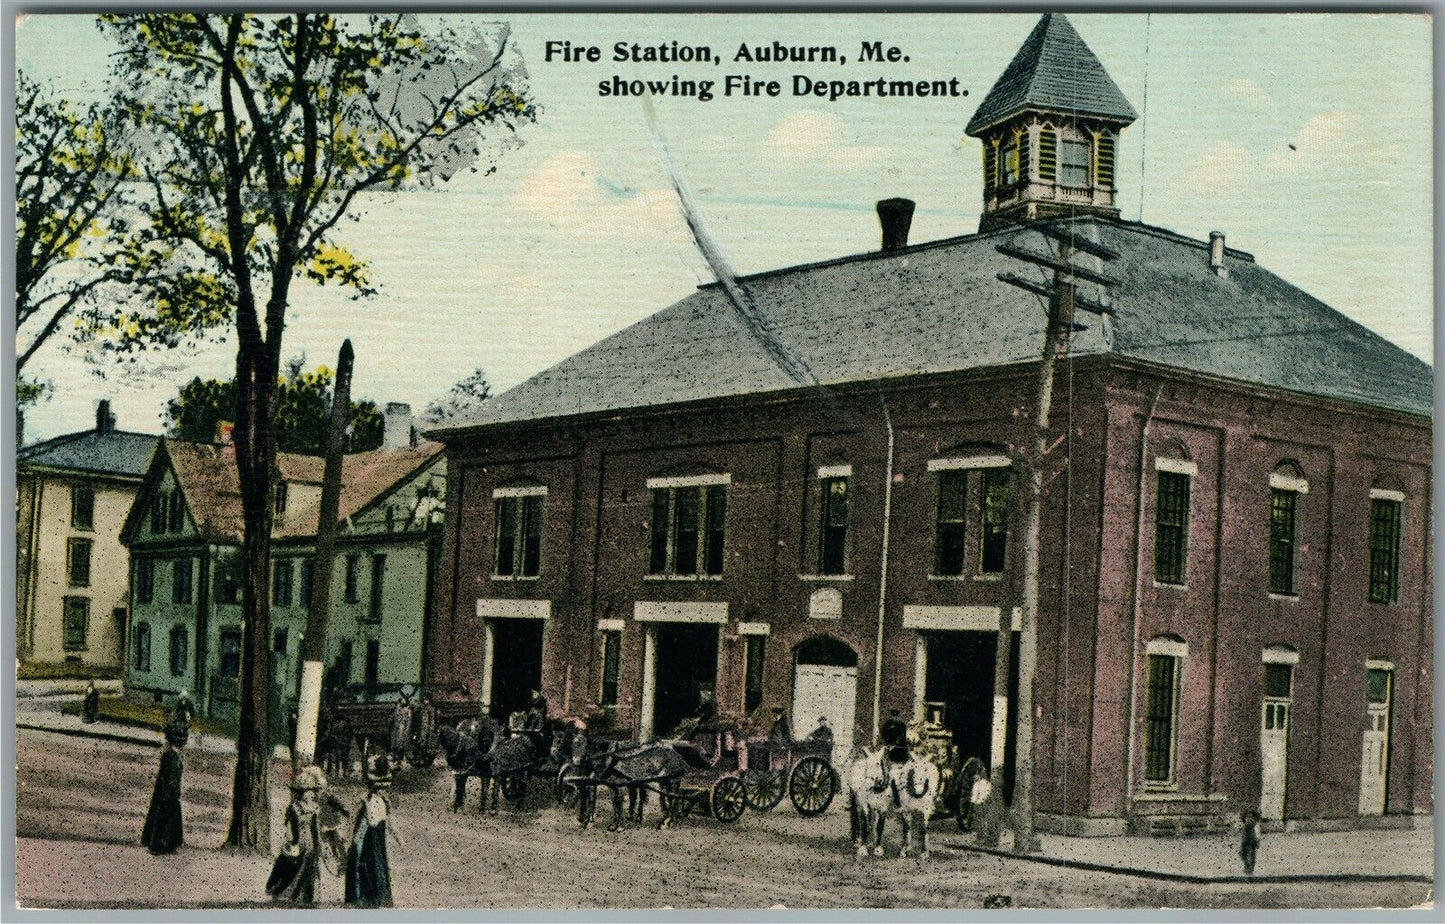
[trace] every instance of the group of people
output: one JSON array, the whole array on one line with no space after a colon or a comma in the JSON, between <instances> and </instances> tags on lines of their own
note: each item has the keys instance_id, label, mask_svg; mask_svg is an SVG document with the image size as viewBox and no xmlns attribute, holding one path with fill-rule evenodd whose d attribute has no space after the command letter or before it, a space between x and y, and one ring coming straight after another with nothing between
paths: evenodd
<instances>
[{"instance_id":1,"label":"group of people","mask_svg":"<svg viewBox=\"0 0 1445 924\"><path fill-rule=\"evenodd\" d=\"M387 837L397 838L391 818L391 762L387 754L377 754L368 759L365 771L368 792L354 813L348 812L328 789L327 777L320 767L309 764L298 769L290 785L291 797L284 818L284 841L266 883L266 892L277 902L301 905L316 903L323 851L336 842L337 831L322 825L321 810L324 802L355 818L345 852L344 895L347 904L362 907L389 907L393 905ZM181 798L184 763L182 752L188 742L195 707L184 693L166 718L158 771L141 835L141 844L156 856L173 853L184 844ZM82 709L95 708L88 701Z\"/></svg>"}]
</instances>

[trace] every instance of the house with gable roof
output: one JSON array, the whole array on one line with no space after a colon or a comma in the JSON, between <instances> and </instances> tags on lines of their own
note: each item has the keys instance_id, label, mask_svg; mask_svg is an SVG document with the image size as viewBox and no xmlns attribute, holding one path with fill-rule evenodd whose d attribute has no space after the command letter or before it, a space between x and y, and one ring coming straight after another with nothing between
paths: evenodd
<instances>
[{"instance_id":1,"label":"house with gable roof","mask_svg":"<svg viewBox=\"0 0 1445 924\"><path fill-rule=\"evenodd\" d=\"M979 233L909 244L907 204L880 202L883 249L742 277L762 322L714 283L491 399L471 418L433 431L450 458L443 565L426 663L430 683L471 685L494 714L506 714L540 685L556 711L601 714L642 739L666 734L710 695L733 718L784 706L799 736L826 719L841 752L874 741L890 714L935 719L965 756L1002 769L1011 800L1016 749L1031 747L1039 828L1078 834L1173 834L1226 829L1244 808L1292 828L1405 825L1432 811L1433 585L1430 524L1432 372L1426 364L1283 279L1216 233L1207 242L1120 217L1113 167L1133 109L1064 15L1044 15L967 126L983 145L984 199ZM1021 448L1030 440L1046 314L1035 296L999 279L1025 266L999 249L1045 251L1038 220L1114 256L1108 289L1080 280L1077 292L1108 311L1079 315L1056 374L1044 493L1033 740L1017 741L1017 676L995 697L995 648L1020 603Z\"/></svg>"},{"instance_id":2,"label":"house with gable roof","mask_svg":"<svg viewBox=\"0 0 1445 924\"><path fill-rule=\"evenodd\" d=\"M243 514L233 446L164 439L158 447L121 536L131 551L131 618L125 679L128 692L167 701L185 691L205 714L224 719L237 715L241 657L241 545ZM336 561L326 660L333 682L361 698L382 696L421 679L423 644L445 487L445 464L439 444L425 443L347 455L343 460ZM278 700L294 702L312 592L313 561L324 459L279 452L272 551L271 607L273 668Z\"/></svg>"}]
</instances>

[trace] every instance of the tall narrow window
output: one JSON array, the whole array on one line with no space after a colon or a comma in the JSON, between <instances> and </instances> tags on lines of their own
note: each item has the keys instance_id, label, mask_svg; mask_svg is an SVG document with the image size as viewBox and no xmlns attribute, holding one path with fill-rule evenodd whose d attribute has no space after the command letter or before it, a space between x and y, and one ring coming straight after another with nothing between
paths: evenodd
<instances>
[{"instance_id":1,"label":"tall narrow window","mask_svg":"<svg viewBox=\"0 0 1445 924\"><path fill-rule=\"evenodd\" d=\"M300 566L299 589L299 602L302 607L310 608L312 600L314 573L314 560L308 557L302 560Z\"/></svg>"},{"instance_id":2,"label":"tall narrow window","mask_svg":"<svg viewBox=\"0 0 1445 924\"><path fill-rule=\"evenodd\" d=\"M241 646L242 636L239 628L228 628L220 630L220 644L217 676L226 679L234 679L239 676L241 660Z\"/></svg>"},{"instance_id":3,"label":"tall narrow window","mask_svg":"<svg viewBox=\"0 0 1445 924\"><path fill-rule=\"evenodd\" d=\"M63 605L63 646L66 651L81 651L87 648L88 617L90 601L84 597L65 597Z\"/></svg>"},{"instance_id":4,"label":"tall narrow window","mask_svg":"<svg viewBox=\"0 0 1445 924\"><path fill-rule=\"evenodd\" d=\"M819 573L827 575L837 575L846 573L846 543L849 513L849 477L831 477L821 479L820 550Z\"/></svg>"},{"instance_id":5,"label":"tall narrow window","mask_svg":"<svg viewBox=\"0 0 1445 924\"><path fill-rule=\"evenodd\" d=\"M349 686L351 682L353 655L353 644L351 640L341 642L340 650L336 662L336 673L337 681L342 688Z\"/></svg>"},{"instance_id":6,"label":"tall narrow window","mask_svg":"<svg viewBox=\"0 0 1445 924\"><path fill-rule=\"evenodd\" d=\"M1021 143L1018 135L1014 135L1009 139L1007 144L1002 151L1002 185L1009 186L1017 183L1020 179L1020 149Z\"/></svg>"},{"instance_id":7,"label":"tall narrow window","mask_svg":"<svg viewBox=\"0 0 1445 924\"><path fill-rule=\"evenodd\" d=\"M1269 566L1269 591L1276 594L1291 595L1295 593L1294 567L1295 561L1296 508L1298 492L1273 488L1271 492Z\"/></svg>"},{"instance_id":8,"label":"tall narrow window","mask_svg":"<svg viewBox=\"0 0 1445 924\"><path fill-rule=\"evenodd\" d=\"M1391 603L1397 601L1399 581L1399 557L1401 510L1401 501L1392 498L1374 497L1371 501L1371 520L1369 572L1369 601L1379 603Z\"/></svg>"},{"instance_id":9,"label":"tall narrow window","mask_svg":"<svg viewBox=\"0 0 1445 924\"><path fill-rule=\"evenodd\" d=\"M618 701L620 670L622 632L617 630L603 630L602 635L602 669L600 699L600 704L604 706L615 706Z\"/></svg>"},{"instance_id":10,"label":"tall narrow window","mask_svg":"<svg viewBox=\"0 0 1445 924\"><path fill-rule=\"evenodd\" d=\"M71 538L67 543L68 573L68 582L70 587L86 587L90 586L91 566L92 539Z\"/></svg>"},{"instance_id":11,"label":"tall narrow window","mask_svg":"<svg viewBox=\"0 0 1445 924\"><path fill-rule=\"evenodd\" d=\"M168 515L168 493L163 491L157 491L151 496L150 527L151 532L158 535L163 534L167 531Z\"/></svg>"},{"instance_id":12,"label":"tall narrow window","mask_svg":"<svg viewBox=\"0 0 1445 924\"><path fill-rule=\"evenodd\" d=\"M368 615L371 620L378 621L382 619L384 595L384 583L386 563L386 554L376 554L371 557L371 579Z\"/></svg>"},{"instance_id":13,"label":"tall narrow window","mask_svg":"<svg viewBox=\"0 0 1445 924\"><path fill-rule=\"evenodd\" d=\"M347 556L345 560L344 585L344 600L348 603L355 603L359 601L358 590L359 555L352 554Z\"/></svg>"},{"instance_id":14,"label":"tall narrow window","mask_svg":"<svg viewBox=\"0 0 1445 924\"><path fill-rule=\"evenodd\" d=\"M982 486L981 547L980 571L984 573L999 573L1005 569L1007 537L1010 470L992 467L983 471Z\"/></svg>"},{"instance_id":15,"label":"tall narrow window","mask_svg":"<svg viewBox=\"0 0 1445 924\"><path fill-rule=\"evenodd\" d=\"M235 605L239 603L241 591L239 577L236 571L237 563L233 560L223 559L217 563L215 582L215 598L218 603Z\"/></svg>"},{"instance_id":16,"label":"tall narrow window","mask_svg":"<svg viewBox=\"0 0 1445 924\"><path fill-rule=\"evenodd\" d=\"M155 560L148 558L141 558L136 561L136 604L148 604L153 600L154 586Z\"/></svg>"},{"instance_id":17,"label":"tall narrow window","mask_svg":"<svg viewBox=\"0 0 1445 924\"><path fill-rule=\"evenodd\" d=\"M746 636L744 700L744 711L750 713L760 706L763 698L765 655L767 636L760 634L750 634Z\"/></svg>"},{"instance_id":18,"label":"tall narrow window","mask_svg":"<svg viewBox=\"0 0 1445 924\"><path fill-rule=\"evenodd\" d=\"M1188 474L1161 470L1157 474L1157 504L1155 552L1155 579L1162 583L1180 585L1185 584L1185 564L1189 510L1190 478Z\"/></svg>"},{"instance_id":19,"label":"tall narrow window","mask_svg":"<svg viewBox=\"0 0 1445 924\"><path fill-rule=\"evenodd\" d=\"M170 493L168 497L169 505L168 527L169 532L176 533L182 531L184 524L184 508L182 494L178 491Z\"/></svg>"},{"instance_id":20,"label":"tall narrow window","mask_svg":"<svg viewBox=\"0 0 1445 924\"><path fill-rule=\"evenodd\" d=\"M367 641L364 670L364 683L369 687L375 687L379 681L379 670L380 648L379 640L373 639Z\"/></svg>"},{"instance_id":21,"label":"tall narrow window","mask_svg":"<svg viewBox=\"0 0 1445 924\"><path fill-rule=\"evenodd\" d=\"M279 517L284 515L286 511L288 499L288 486L286 482L282 481L277 483L275 490L274 509L275 514Z\"/></svg>"},{"instance_id":22,"label":"tall narrow window","mask_svg":"<svg viewBox=\"0 0 1445 924\"><path fill-rule=\"evenodd\" d=\"M139 622L133 625L132 634L132 666L135 671L150 671L151 649L150 628L147 622Z\"/></svg>"},{"instance_id":23,"label":"tall narrow window","mask_svg":"<svg viewBox=\"0 0 1445 924\"><path fill-rule=\"evenodd\" d=\"M290 606L292 601L294 565L291 559L278 559L274 562L273 569L272 601L274 606Z\"/></svg>"},{"instance_id":24,"label":"tall narrow window","mask_svg":"<svg viewBox=\"0 0 1445 924\"><path fill-rule=\"evenodd\" d=\"M725 538L727 489L726 484L708 483L652 488L651 535L649 553L649 573L658 574L718 576L723 573L725 562Z\"/></svg>"},{"instance_id":25,"label":"tall narrow window","mask_svg":"<svg viewBox=\"0 0 1445 924\"><path fill-rule=\"evenodd\" d=\"M71 490L71 526L76 529L89 530L93 528L94 508L94 490L88 486L74 486Z\"/></svg>"},{"instance_id":26,"label":"tall narrow window","mask_svg":"<svg viewBox=\"0 0 1445 924\"><path fill-rule=\"evenodd\" d=\"M177 625L171 631L169 641L169 668L172 675L177 676L183 675L186 671L188 656L188 635L186 626Z\"/></svg>"},{"instance_id":27,"label":"tall narrow window","mask_svg":"<svg viewBox=\"0 0 1445 924\"><path fill-rule=\"evenodd\" d=\"M964 572L965 544L965 525L967 510L967 472L961 469L943 470L939 474L939 503L936 527L934 573L938 575L960 575Z\"/></svg>"},{"instance_id":28,"label":"tall narrow window","mask_svg":"<svg viewBox=\"0 0 1445 924\"><path fill-rule=\"evenodd\" d=\"M1085 187L1089 185L1089 171L1090 145L1086 142L1064 140L1060 146L1060 182L1065 186Z\"/></svg>"},{"instance_id":29,"label":"tall narrow window","mask_svg":"<svg viewBox=\"0 0 1445 924\"><path fill-rule=\"evenodd\" d=\"M494 501L495 522L493 575L500 577L535 577L539 575L544 493L527 489L525 494L512 493L519 489L502 489Z\"/></svg>"},{"instance_id":30,"label":"tall narrow window","mask_svg":"<svg viewBox=\"0 0 1445 924\"><path fill-rule=\"evenodd\" d=\"M172 602L178 604L188 604L192 602L193 575L193 560L189 558L180 558L172 561Z\"/></svg>"},{"instance_id":31,"label":"tall narrow window","mask_svg":"<svg viewBox=\"0 0 1445 924\"><path fill-rule=\"evenodd\" d=\"M1151 654L1148 658L1148 692L1145 735L1145 781L1153 783L1168 783L1174 780L1175 754L1175 739L1178 698L1178 658L1171 655Z\"/></svg>"},{"instance_id":32,"label":"tall narrow window","mask_svg":"<svg viewBox=\"0 0 1445 924\"><path fill-rule=\"evenodd\" d=\"M273 654L284 657L288 649L289 633L288 629L283 627L273 630Z\"/></svg>"}]
</instances>

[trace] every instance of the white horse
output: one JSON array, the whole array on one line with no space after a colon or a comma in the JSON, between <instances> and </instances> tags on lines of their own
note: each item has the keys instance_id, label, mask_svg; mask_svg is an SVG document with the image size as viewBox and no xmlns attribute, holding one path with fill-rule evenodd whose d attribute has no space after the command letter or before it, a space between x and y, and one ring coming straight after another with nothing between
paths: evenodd
<instances>
[{"instance_id":1,"label":"white horse","mask_svg":"<svg viewBox=\"0 0 1445 924\"><path fill-rule=\"evenodd\" d=\"M928 858L928 823L933 813L940 784L940 771L936 765L916 753L911 753L906 761L899 763L887 760L887 748L867 749L849 765L846 775L849 797L850 829L858 857L867 856L870 846L874 855L881 856L884 852L882 844L884 825L888 815L898 815L902 826L902 843L899 856L910 856L913 851L913 832L917 831L919 855Z\"/></svg>"}]
</instances>

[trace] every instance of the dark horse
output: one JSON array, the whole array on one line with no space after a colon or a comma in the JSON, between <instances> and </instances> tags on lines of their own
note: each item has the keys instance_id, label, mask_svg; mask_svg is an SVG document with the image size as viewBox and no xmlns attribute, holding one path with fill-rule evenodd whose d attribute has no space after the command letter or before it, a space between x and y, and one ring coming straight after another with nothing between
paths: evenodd
<instances>
[{"instance_id":1,"label":"dark horse","mask_svg":"<svg viewBox=\"0 0 1445 924\"><path fill-rule=\"evenodd\" d=\"M681 777L690 770L706 766L706 761L690 742L663 740L646 744L607 742L589 746L583 734L573 738L572 759L562 772L561 782L575 785L579 791L578 820L585 827L590 825L595 808L596 786L606 786L612 794L613 816L608 828L613 831L620 830L626 820L638 825L642 822L648 788L654 784L662 791L674 791ZM623 792L628 796L627 811L623 810Z\"/></svg>"},{"instance_id":2,"label":"dark horse","mask_svg":"<svg viewBox=\"0 0 1445 924\"><path fill-rule=\"evenodd\" d=\"M483 719L469 719L458 723L456 727L443 727L440 732L440 741L448 765L454 775L453 811L459 811L463 804L467 779L474 776L483 781L478 811L485 810L491 774L490 757L502 727L489 717Z\"/></svg>"}]
</instances>

